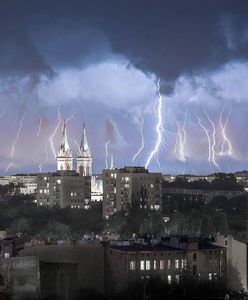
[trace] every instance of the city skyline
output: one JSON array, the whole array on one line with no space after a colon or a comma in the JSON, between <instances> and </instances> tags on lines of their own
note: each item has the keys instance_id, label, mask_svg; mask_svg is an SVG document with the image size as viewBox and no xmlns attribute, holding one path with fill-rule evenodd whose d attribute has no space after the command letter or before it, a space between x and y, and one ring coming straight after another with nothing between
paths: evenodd
<instances>
[{"instance_id":1,"label":"city skyline","mask_svg":"<svg viewBox=\"0 0 248 300\"><path fill-rule=\"evenodd\" d=\"M221 171L226 172L247 169L248 161L248 147L247 142L248 130L246 118L248 111L247 102L248 54L248 23L246 16L248 5L240 1L238 6L231 1L214 1L210 3L191 1L184 3L180 1L120 1L117 6L113 1L73 1L73 6L67 1L43 1L35 4L31 1L20 2L1 2L0 19L1 28L0 37L3 42L0 46L0 132L1 139L0 170L1 175L26 172L53 171L57 168L54 152L59 150L63 119L67 119L69 143L75 156L81 138L83 122L86 123L89 144L92 152L94 173L100 173L106 166L106 149L108 153L108 165L113 155L115 166L134 165L146 166L152 171L175 174L180 173L207 174Z\"/></svg>"}]
</instances>

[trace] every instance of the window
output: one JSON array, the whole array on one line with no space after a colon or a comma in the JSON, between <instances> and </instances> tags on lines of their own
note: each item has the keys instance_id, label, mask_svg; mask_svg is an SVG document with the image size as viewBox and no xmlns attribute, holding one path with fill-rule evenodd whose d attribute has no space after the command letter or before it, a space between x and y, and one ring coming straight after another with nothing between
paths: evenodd
<instances>
[{"instance_id":1,"label":"window","mask_svg":"<svg viewBox=\"0 0 248 300\"><path fill-rule=\"evenodd\" d=\"M153 265L154 270L158 269L157 268L157 262L158 261L154 260Z\"/></svg>"},{"instance_id":2,"label":"window","mask_svg":"<svg viewBox=\"0 0 248 300\"><path fill-rule=\"evenodd\" d=\"M209 273L209 277L208 275L210 281L211 279L212 281L212 273Z\"/></svg>"},{"instance_id":3,"label":"window","mask_svg":"<svg viewBox=\"0 0 248 300\"><path fill-rule=\"evenodd\" d=\"M175 268L178 269L179 269L179 259L176 259L175 262Z\"/></svg>"},{"instance_id":4,"label":"window","mask_svg":"<svg viewBox=\"0 0 248 300\"><path fill-rule=\"evenodd\" d=\"M168 277L168 284L171 284L172 280L172 275L168 275L167 279Z\"/></svg>"},{"instance_id":5,"label":"window","mask_svg":"<svg viewBox=\"0 0 248 300\"><path fill-rule=\"evenodd\" d=\"M197 253L193 253L193 261L197 261Z\"/></svg>"},{"instance_id":6,"label":"window","mask_svg":"<svg viewBox=\"0 0 248 300\"><path fill-rule=\"evenodd\" d=\"M164 270L164 260L160 260L160 270Z\"/></svg>"},{"instance_id":7,"label":"window","mask_svg":"<svg viewBox=\"0 0 248 300\"><path fill-rule=\"evenodd\" d=\"M142 260L140 262L140 270L145 270L145 262L146 261Z\"/></svg>"},{"instance_id":8,"label":"window","mask_svg":"<svg viewBox=\"0 0 248 300\"><path fill-rule=\"evenodd\" d=\"M171 261L172 260L168 259L168 269L171 269Z\"/></svg>"},{"instance_id":9,"label":"window","mask_svg":"<svg viewBox=\"0 0 248 300\"><path fill-rule=\"evenodd\" d=\"M135 261L130 261L130 270L135 270Z\"/></svg>"},{"instance_id":10,"label":"window","mask_svg":"<svg viewBox=\"0 0 248 300\"><path fill-rule=\"evenodd\" d=\"M150 260L146 260L146 270L150 270Z\"/></svg>"}]
</instances>

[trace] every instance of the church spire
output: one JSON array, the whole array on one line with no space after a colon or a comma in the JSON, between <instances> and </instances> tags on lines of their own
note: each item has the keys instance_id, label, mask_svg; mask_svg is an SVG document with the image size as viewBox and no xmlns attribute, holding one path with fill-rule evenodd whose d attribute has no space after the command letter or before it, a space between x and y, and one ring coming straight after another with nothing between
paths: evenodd
<instances>
[{"instance_id":1,"label":"church spire","mask_svg":"<svg viewBox=\"0 0 248 300\"><path fill-rule=\"evenodd\" d=\"M87 138L86 129L85 123L83 123L83 131L80 147L80 152L90 152L90 148L89 147Z\"/></svg>"},{"instance_id":2,"label":"church spire","mask_svg":"<svg viewBox=\"0 0 248 300\"><path fill-rule=\"evenodd\" d=\"M92 174L92 157L90 148L88 142L87 138L86 129L85 123L83 123L83 130L82 137L79 150L78 152L77 161L77 171L80 175L85 176L91 176Z\"/></svg>"},{"instance_id":3,"label":"church spire","mask_svg":"<svg viewBox=\"0 0 248 300\"><path fill-rule=\"evenodd\" d=\"M67 134L66 124L65 120L64 120L62 132L62 136L60 149L61 153L62 151L65 152L70 152L71 150L69 146L69 144Z\"/></svg>"},{"instance_id":4,"label":"church spire","mask_svg":"<svg viewBox=\"0 0 248 300\"><path fill-rule=\"evenodd\" d=\"M58 171L73 170L73 163L72 152L69 145L66 126L66 122L65 119L63 123L62 134L61 143L57 156L57 169Z\"/></svg>"}]
</instances>

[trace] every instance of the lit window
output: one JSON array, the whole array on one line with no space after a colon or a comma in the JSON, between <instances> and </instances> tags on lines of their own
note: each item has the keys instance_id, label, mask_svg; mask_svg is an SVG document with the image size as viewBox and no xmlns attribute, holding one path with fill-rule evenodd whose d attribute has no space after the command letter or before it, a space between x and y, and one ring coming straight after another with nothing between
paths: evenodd
<instances>
[{"instance_id":1,"label":"lit window","mask_svg":"<svg viewBox=\"0 0 248 300\"><path fill-rule=\"evenodd\" d=\"M158 261L154 260L153 265L154 270L158 269L157 268L157 262Z\"/></svg>"},{"instance_id":2,"label":"lit window","mask_svg":"<svg viewBox=\"0 0 248 300\"><path fill-rule=\"evenodd\" d=\"M209 273L208 276L209 280L212 280L212 273Z\"/></svg>"},{"instance_id":3,"label":"lit window","mask_svg":"<svg viewBox=\"0 0 248 300\"><path fill-rule=\"evenodd\" d=\"M153 188L154 188L154 184L151 184L150 187Z\"/></svg>"},{"instance_id":4,"label":"lit window","mask_svg":"<svg viewBox=\"0 0 248 300\"><path fill-rule=\"evenodd\" d=\"M4 253L4 258L9 258L10 257L9 253Z\"/></svg>"},{"instance_id":5,"label":"lit window","mask_svg":"<svg viewBox=\"0 0 248 300\"><path fill-rule=\"evenodd\" d=\"M42 190L41 188L39 192L42 194L43 191Z\"/></svg>"},{"instance_id":6,"label":"lit window","mask_svg":"<svg viewBox=\"0 0 248 300\"><path fill-rule=\"evenodd\" d=\"M114 187L114 192L116 195L116 187Z\"/></svg>"},{"instance_id":7,"label":"lit window","mask_svg":"<svg viewBox=\"0 0 248 300\"><path fill-rule=\"evenodd\" d=\"M154 206L155 210L159 210L160 209L160 205L156 205Z\"/></svg>"},{"instance_id":8,"label":"lit window","mask_svg":"<svg viewBox=\"0 0 248 300\"><path fill-rule=\"evenodd\" d=\"M179 260L177 258L175 261L175 268L178 269L179 269Z\"/></svg>"},{"instance_id":9,"label":"lit window","mask_svg":"<svg viewBox=\"0 0 248 300\"><path fill-rule=\"evenodd\" d=\"M183 269L185 267L184 263L184 259L181 259L181 268Z\"/></svg>"},{"instance_id":10,"label":"lit window","mask_svg":"<svg viewBox=\"0 0 248 300\"><path fill-rule=\"evenodd\" d=\"M146 261L142 260L140 262L140 270L145 270L145 262Z\"/></svg>"},{"instance_id":11,"label":"lit window","mask_svg":"<svg viewBox=\"0 0 248 300\"><path fill-rule=\"evenodd\" d=\"M168 259L168 269L172 268L171 267L171 261L172 260Z\"/></svg>"},{"instance_id":12,"label":"lit window","mask_svg":"<svg viewBox=\"0 0 248 300\"><path fill-rule=\"evenodd\" d=\"M164 270L164 260L160 260L160 270Z\"/></svg>"},{"instance_id":13,"label":"lit window","mask_svg":"<svg viewBox=\"0 0 248 300\"><path fill-rule=\"evenodd\" d=\"M150 260L146 260L146 270L150 270Z\"/></svg>"},{"instance_id":14,"label":"lit window","mask_svg":"<svg viewBox=\"0 0 248 300\"><path fill-rule=\"evenodd\" d=\"M135 270L135 261L130 261L130 270Z\"/></svg>"},{"instance_id":15,"label":"lit window","mask_svg":"<svg viewBox=\"0 0 248 300\"><path fill-rule=\"evenodd\" d=\"M168 277L168 284L171 284L172 280L172 275L168 275L167 279Z\"/></svg>"}]
</instances>

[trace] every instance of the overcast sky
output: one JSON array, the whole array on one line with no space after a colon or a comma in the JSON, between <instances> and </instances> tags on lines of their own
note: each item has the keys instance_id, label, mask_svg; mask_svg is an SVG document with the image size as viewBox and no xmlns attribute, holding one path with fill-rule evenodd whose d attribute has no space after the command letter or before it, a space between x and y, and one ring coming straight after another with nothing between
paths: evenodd
<instances>
[{"instance_id":1,"label":"overcast sky","mask_svg":"<svg viewBox=\"0 0 248 300\"><path fill-rule=\"evenodd\" d=\"M94 172L100 172L105 166L105 143L109 141L109 155L114 157L115 166L148 164L150 170L168 173L187 173L204 174L219 171L231 171L247 169L248 161L248 102L248 1L197 0L193 1L126 0L34 1L19 1L1 0L0 8L0 173L34 172L55 170L56 166L52 145L57 152L61 135L61 125L56 132L58 108L65 119L73 117L67 124L70 144L75 156L81 135L83 121L87 124L88 138L94 160ZM156 148L158 123L160 115L162 119L161 146ZM153 150L159 150L148 160ZM156 111L161 103L161 114ZM144 136L142 145L141 127ZM160 85L160 99L158 89L158 81Z\"/></svg>"}]
</instances>

